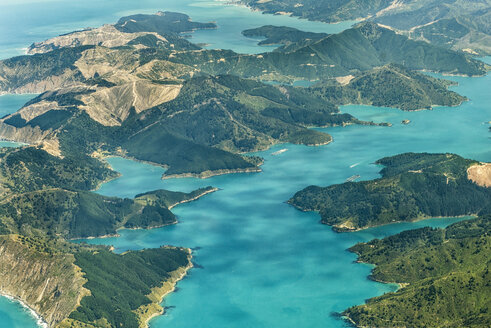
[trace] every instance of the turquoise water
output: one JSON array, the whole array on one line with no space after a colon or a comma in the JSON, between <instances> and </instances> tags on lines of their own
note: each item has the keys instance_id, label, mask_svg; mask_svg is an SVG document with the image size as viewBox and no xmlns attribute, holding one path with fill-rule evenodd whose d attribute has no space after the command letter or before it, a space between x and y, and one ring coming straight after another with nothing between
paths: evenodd
<instances>
[{"instance_id":1,"label":"turquoise water","mask_svg":"<svg viewBox=\"0 0 491 328\"><path fill-rule=\"evenodd\" d=\"M357 242L391 235L404 230L425 226L442 227L461 219L434 219L412 223L395 224L353 233L335 234L329 227L319 224L319 215L301 212L284 203L296 191L310 184L327 185L342 182L351 175L358 174L364 179L376 178L381 167L371 164L379 158L407 151L453 152L482 161L491 161L490 135L487 122L491 119L491 96L488 92L491 76L479 78L453 78L461 84L453 89L472 99L461 106L453 108L442 107L431 111L405 112L389 108L376 108L368 106L345 106L341 109L363 119L393 123L393 127L354 126L323 129L333 135L335 141L329 145L315 148L295 145L280 145L259 154L266 158L262 173L219 176L204 180L196 179L159 180L164 169L119 158L108 160L114 169L124 174L121 178L105 184L98 192L107 195L131 197L140 192L160 188L187 191L207 185L219 187L220 191L174 209L180 224L159 229L145 231L123 230L120 237L89 241L115 246L117 252L169 244L194 248L194 262L199 265L179 284L179 291L166 298L165 305L170 308L165 315L152 320L151 327L229 327L232 321L234 327L346 327L346 323L331 314L362 302L366 299L396 289L392 286L368 281L370 266L352 263L357 258L345 250ZM288 147L288 152L273 157L270 153ZM405 126L400 123L404 119L410 119L411 123Z\"/></svg>"},{"instance_id":2,"label":"turquoise water","mask_svg":"<svg viewBox=\"0 0 491 328\"><path fill-rule=\"evenodd\" d=\"M404 230L425 226L444 227L458 219L433 219L415 223L395 224L354 233L338 234L320 223L318 214L299 212L284 202L296 192L311 184L326 185L338 183L355 174L361 175L361 179L376 178L380 168L372 164L377 158L407 151L455 152L461 155L483 161L491 161L490 135L487 122L491 120L490 76L480 78L452 78L461 84L453 89L472 99L457 108L439 108L432 111L409 113L394 109L363 106L345 106L341 109L363 119L393 123L392 127L354 126L324 129L335 137L332 144L320 147L280 145L259 154L266 158L262 173L219 176L205 180L193 179L160 180L163 169L114 157L108 162L124 176L102 186L98 193L130 198L138 193L159 188L187 191L211 184L221 190L192 203L180 205L173 210L178 216L180 224L153 230L123 230L120 238L98 239L89 242L115 245L116 252L168 244L194 248L195 269L179 284L179 290L165 299L166 314L152 320L151 327L346 327L345 322L331 315L376 295L395 290L395 286L368 281L370 266L354 263L356 257L345 250L357 242L383 237ZM196 21L217 21L219 29L194 32L192 41L209 43L211 48L217 47L252 53L272 49L255 45L257 41L239 35L243 29L269 24L286 25L306 30L333 33L348 27L351 23L329 25L280 16L263 15L241 7L227 6L215 1L131 1L127 0L66 2L62 1L10 0L0 3L0 59L18 54L30 43L77 29L116 21L121 15L162 10L173 10L187 13ZM34 320L16 303L0 297L0 327L35 327ZM28 96L2 96L0 100L0 110L3 115L16 109L28 100ZM290 150L277 156L270 154L283 147ZM404 119L411 119L410 125L399 124Z\"/></svg>"},{"instance_id":3,"label":"turquoise water","mask_svg":"<svg viewBox=\"0 0 491 328\"><path fill-rule=\"evenodd\" d=\"M216 48L229 49L244 53L257 53L271 50L275 48L270 46L266 47L257 45L258 39L251 39L240 35L243 30L269 24L278 25L286 25L313 32L337 33L351 26L355 22L345 22L337 24L326 24L318 22L311 22L285 16L264 15L258 12L253 12L245 7L226 5L226 1L219 1L167 0L163 1L153 0L108 0L104 1L96 0L75 1L53 0L2 0L0 4L0 59L23 54L30 44L65 33L88 27L98 27L103 24L114 23L122 16L140 13L154 13L160 10L176 11L186 13L195 21L215 21L219 28L215 30L203 30L192 33L192 42L209 44L208 48Z\"/></svg>"},{"instance_id":4,"label":"turquoise water","mask_svg":"<svg viewBox=\"0 0 491 328\"><path fill-rule=\"evenodd\" d=\"M0 297L0 328L34 328L38 327L35 319L29 311L25 308L17 301L13 301L5 297Z\"/></svg>"},{"instance_id":5,"label":"turquoise water","mask_svg":"<svg viewBox=\"0 0 491 328\"><path fill-rule=\"evenodd\" d=\"M37 95L35 94L25 94L19 95L8 94L4 95L0 95L0 118L12 113L13 113L23 106L27 102L31 99ZM6 141L0 141L0 147L17 147L22 145L21 143Z\"/></svg>"},{"instance_id":6,"label":"turquoise water","mask_svg":"<svg viewBox=\"0 0 491 328\"><path fill-rule=\"evenodd\" d=\"M38 94L24 94L20 95L14 94L6 94L4 95L0 95L0 118L1 118L9 114L13 113L22 107L26 103Z\"/></svg>"}]
</instances>

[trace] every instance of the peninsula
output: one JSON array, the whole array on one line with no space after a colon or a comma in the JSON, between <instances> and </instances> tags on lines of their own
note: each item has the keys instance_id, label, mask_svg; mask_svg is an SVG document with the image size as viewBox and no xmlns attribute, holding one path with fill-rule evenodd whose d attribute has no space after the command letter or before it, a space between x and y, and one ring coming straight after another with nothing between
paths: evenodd
<instances>
[{"instance_id":1,"label":"peninsula","mask_svg":"<svg viewBox=\"0 0 491 328\"><path fill-rule=\"evenodd\" d=\"M376 164L385 166L381 171L382 178L368 181L351 182L325 187L310 186L296 193L288 202L299 209L305 211L319 211L322 223L330 225L337 231L353 231L395 222L419 220L432 217L448 217L485 214L491 210L491 189L482 184L475 183L468 174L468 168L483 165L476 161L465 159L457 155L450 154L406 153L378 160Z\"/></svg>"}]
</instances>

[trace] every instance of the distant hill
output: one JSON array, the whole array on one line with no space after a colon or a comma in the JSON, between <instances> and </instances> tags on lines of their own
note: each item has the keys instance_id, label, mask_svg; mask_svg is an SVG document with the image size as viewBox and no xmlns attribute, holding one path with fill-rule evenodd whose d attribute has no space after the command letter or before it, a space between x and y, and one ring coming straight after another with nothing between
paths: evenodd
<instances>
[{"instance_id":1,"label":"distant hill","mask_svg":"<svg viewBox=\"0 0 491 328\"><path fill-rule=\"evenodd\" d=\"M364 23L335 35L311 34L301 31L269 26L247 32L255 35L262 34L285 43L285 47L274 52L255 55L238 54L227 50L208 50L189 48L174 48L159 39L167 29L174 37L181 38L175 31L212 26L190 21L188 16L172 13L163 13L155 15L138 15L124 18L113 27L125 30L124 34L151 33L126 40L124 46L94 45L94 40L89 38L85 45L77 45L83 31L53 39L46 44L58 44L57 49L33 55L16 57L0 62L0 90L7 92L43 92L17 112L0 120L0 134L5 138L37 145L57 156L73 153L123 156L153 163L166 167L165 177L186 176L207 177L218 174L259 171L260 160L240 153L262 150L281 142L311 145L324 145L331 141L330 135L308 128L352 124L374 124L360 121L348 114L340 114L337 105L348 103L359 103L398 107L406 110L428 108L434 105L457 105L466 99L446 89L448 83L410 71L420 69L459 74L477 75L486 73L488 66L461 53L415 41L372 23ZM346 85L321 84L311 89L266 85L254 80L290 81L300 79L323 80L336 77ZM310 36L311 41L299 40Z\"/></svg>"},{"instance_id":2,"label":"distant hill","mask_svg":"<svg viewBox=\"0 0 491 328\"><path fill-rule=\"evenodd\" d=\"M404 31L413 38L427 41L445 47L482 55L491 54L491 4L490 0L476 1L457 0L453 1L430 0L400 1L385 0L367 1L339 0L335 1L325 0L273 0L269 1L249 0L239 0L238 2L267 13L280 14L287 14L312 20L332 23L347 20L365 19L386 25L398 30Z\"/></svg>"}]
</instances>

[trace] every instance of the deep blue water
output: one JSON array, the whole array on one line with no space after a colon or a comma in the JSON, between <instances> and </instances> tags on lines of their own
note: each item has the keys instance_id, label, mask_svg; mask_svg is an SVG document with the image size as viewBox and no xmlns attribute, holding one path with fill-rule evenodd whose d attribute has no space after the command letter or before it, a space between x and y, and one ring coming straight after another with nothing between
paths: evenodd
<instances>
[{"instance_id":1,"label":"deep blue water","mask_svg":"<svg viewBox=\"0 0 491 328\"><path fill-rule=\"evenodd\" d=\"M124 176L102 186L98 193L130 198L138 193L159 188L186 191L209 185L220 187L219 191L192 203L184 204L172 209L179 217L179 224L154 230L122 230L120 238L98 239L89 242L115 245L116 252L168 244L194 248L194 260L197 266L179 285L179 291L165 298L165 306L171 307L165 314L151 321L151 327L345 327L346 323L331 315L376 295L395 290L395 286L368 281L370 266L354 263L356 257L345 250L355 243L394 234L400 231L425 226L444 227L458 219L434 219L413 223L395 224L353 233L338 234L320 223L318 214L299 212L284 202L296 192L310 184L325 185L338 183L355 174L361 175L361 179L377 178L380 168L372 164L378 158L408 151L451 152L482 161L491 161L490 134L488 130L491 113L490 75L480 78L452 77L461 84L453 89L470 98L463 106L410 113L388 108L376 108L368 106L345 106L341 109L362 119L393 123L393 127L352 126L324 129L335 137L332 144L320 147L280 145L259 154L266 159L262 173L219 176L204 180L190 179L161 180L162 168L117 158L109 159L110 164ZM245 8L209 1L107 1L100 3L93 0L78 2L14 0L0 3L0 58L20 53L20 49L34 42L71 30L116 21L121 15L162 10L173 10L187 13L196 21L217 21L220 29L194 32L192 41L210 43L210 47L230 48L243 52L258 52L268 50L239 35L241 30L266 24L287 25L313 31L335 32L347 27L352 23L332 25L304 21L282 16L273 16L250 12ZM0 327L35 327L34 320L16 303L0 298ZM29 96L1 96L0 101L0 116L14 111L28 100ZM282 148L289 148L287 152L277 156L270 153ZM404 119L411 119L410 125L399 124Z\"/></svg>"}]
</instances>

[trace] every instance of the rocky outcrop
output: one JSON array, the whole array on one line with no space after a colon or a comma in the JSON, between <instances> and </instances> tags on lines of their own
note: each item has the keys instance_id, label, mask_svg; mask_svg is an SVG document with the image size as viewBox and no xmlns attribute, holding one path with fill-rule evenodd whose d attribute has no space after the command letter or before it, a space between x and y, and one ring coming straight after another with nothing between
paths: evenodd
<instances>
[{"instance_id":1,"label":"rocky outcrop","mask_svg":"<svg viewBox=\"0 0 491 328\"><path fill-rule=\"evenodd\" d=\"M37 127L26 126L21 128L17 128L11 125L1 122L0 123L0 136L2 139L19 142L26 143L34 145L38 145L50 134L51 130L44 131Z\"/></svg>"},{"instance_id":2,"label":"rocky outcrop","mask_svg":"<svg viewBox=\"0 0 491 328\"><path fill-rule=\"evenodd\" d=\"M482 164L477 164L470 167L469 167L467 171L468 179L480 186L487 187L491 187L491 163L480 163Z\"/></svg>"}]
</instances>

